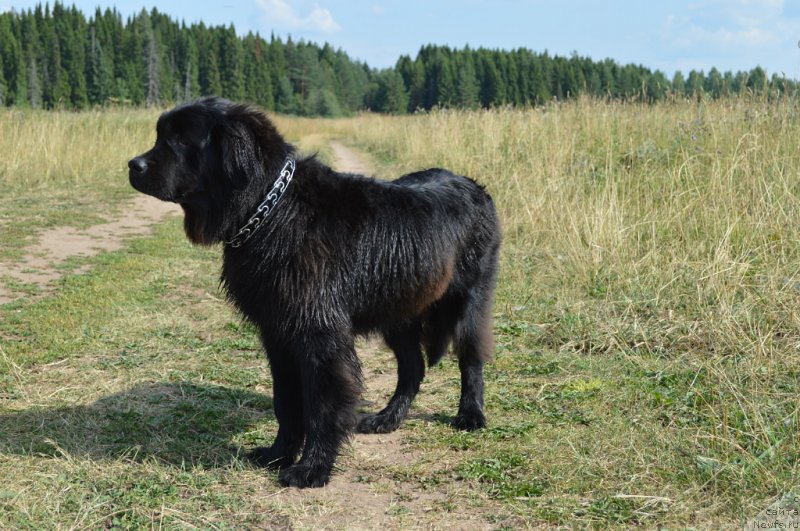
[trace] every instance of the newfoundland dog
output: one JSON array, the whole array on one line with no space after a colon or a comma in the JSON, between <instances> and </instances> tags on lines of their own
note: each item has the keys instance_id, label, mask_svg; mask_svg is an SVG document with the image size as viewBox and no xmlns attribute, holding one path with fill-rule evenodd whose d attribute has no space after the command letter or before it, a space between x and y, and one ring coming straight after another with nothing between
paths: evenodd
<instances>
[{"instance_id":1,"label":"newfoundland dog","mask_svg":"<svg viewBox=\"0 0 800 531\"><path fill-rule=\"evenodd\" d=\"M341 446L351 432L384 433L395 430L407 414L425 373L424 349L429 367L437 363L452 343L461 374L461 396L453 425L460 430L483 428L483 365L493 354L492 305L501 235L493 200L472 180L439 168L417 171L390 182L332 170L314 157L300 158L261 111L219 98L207 98L176 107L158 118L155 147L129 161L129 179L134 189L183 207L185 233L194 244L222 244L223 259L221 281L229 299L258 330L270 364L274 390L274 411L280 426L272 446L253 449L249 456L257 464L280 469L279 482L285 486L318 487L327 483ZM354 347L354 335L379 332L397 357L398 382L386 408L358 420L356 410L362 388L360 365Z\"/></svg>"}]
</instances>

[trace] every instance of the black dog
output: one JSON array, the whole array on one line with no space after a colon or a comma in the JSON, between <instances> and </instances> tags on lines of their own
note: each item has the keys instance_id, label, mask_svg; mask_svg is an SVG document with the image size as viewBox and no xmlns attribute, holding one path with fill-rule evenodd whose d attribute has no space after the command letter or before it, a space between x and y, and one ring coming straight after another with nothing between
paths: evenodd
<instances>
[{"instance_id":1,"label":"black dog","mask_svg":"<svg viewBox=\"0 0 800 531\"><path fill-rule=\"evenodd\" d=\"M259 329L273 376L275 413L280 427L272 447L255 449L250 456L259 464L280 468L281 485L312 488L327 483L339 449L356 424L356 408L362 388L360 368L354 348L354 335L378 331L398 358L398 381L395 393L384 410L361 419L356 428L363 433L393 432L404 418L424 376L423 345L430 367L439 361L452 341L461 373L461 397L454 426L468 431L483 427L483 365L494 349L491 331L492 303L501 233L492 200L476 182L438 168L415 172L390 183L332 171L313 157L294 160L294 147L286 142L265 115L252 108L216 98L207 98L177 107L159 117L155 147L130 161L130 182L138 191L182 205L186 235L192 242L205 245L224 243L222 281L229 298Z\"/></svg>"}]
</instances>

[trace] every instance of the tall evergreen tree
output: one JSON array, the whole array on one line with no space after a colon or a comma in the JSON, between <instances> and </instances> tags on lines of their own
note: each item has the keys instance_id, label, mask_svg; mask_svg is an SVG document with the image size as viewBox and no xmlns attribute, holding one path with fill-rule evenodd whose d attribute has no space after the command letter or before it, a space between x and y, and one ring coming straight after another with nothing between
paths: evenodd
<instances>
[{"instance_id":1,"label":"tall evergreen tree","mask_svg":"<svg viewBox=\"0 0 800 531\"><path fill-rule=\"evenodd\" d=\"M374 92L370 97L370 102L369 107L374 111L394 114L403 114L407 111L408 105L408 94L401 75L394 70L388 69L377 74Z\"/></svg>"},{"instance_id":2,"label":"tall evergreen tree","mask_svg":"<svg viewBox=\"0 0 800 531\"><path fill-rule=\"evenodd\" d=\"M267 44L260 36L249 35L245 43L244 56L244 91L253 102L267 109L274 110L273 84L271 79L269 67L267 63Z\"/></svg>"},{"instance_id":3,"label":"tall evergreen tree","mask_svg":"<svg viewBox=\"0 0 800 531\"><path fill-rule=\"evenodd\" d=\"M227 28L220 31L219 38L219 43L220 61L219 66L222 88L222 95L229 99L236 100L244 99L244 85L243 52L241 42L236 35L232 25Z\"/></svg>"},{"instance_id":4,"label":"tall evergreen tree","mask_svg":"<svg viewBox=\"0 0 800 531\"><path fill-rule=\"evenodd\" d=\"M484 53L481 57L484 74L480 89L480 97L482 106L487 108L498 105L502 105L506 98L504 81L495 61L494 54Z\"/></svg>"},{"instance_id":5,"label":"tall evergreen tree","mask_svg":"<svg viewBox=\"0 0 800 531\"><path fill-rule=\"evenodd\" d=\"M14 35L11 29L11 18L0 16L0 78L3 84L3 99L2 104L5 105L12 103L14 98L13 84L16 64L16 57L18 44Z\"/></svg>"},{"instance_id":6,"label":"tall evergreen tree","mask_svg":"<svg viewBox=\"0 0 800 531\"><path fill-rule=\"evenodd\" d=\"M183 31L180 37L180 55L181 75L180 80L181 88L179 96L179 101L189 101L198 97L201 89L200 78L199 53L193 35L187 31Z\"/></svg>"},{"instance_id":7,"label":"tall evergreen tree","mask_svg":"<svg viewBox=\"0 0 800 531\"><path fill-rule=\"evenodd\" d=\"M719 98L722 92L723 78L719 71L715 68L711 68L704 82L704 91L715 98Z\"/></svg>"},{"instance_id":8,"label":"tall evergreen tree","mask_svg":"<svg viewBox=\"0 0 800 531\"><path fill-rule=\"evenodd\" d=\"M42 104L42 92L41 81L38 68L37 67L36 57L31 53L28 57L28 66L26 79L27 89L27 103L33 108L40 108Z\"/></svg>"},{"instance_id":9,"label":"tall evergreen tree","mask_svg":"<svg viewBox=\"0 0 800 531\"><path fill-rule=\"evenodd\" d=\"M754 94L766 94L768 86L768 78L765 70L759 66L751 70L747 78L746 87Z\"/></svg>"},{"instance_id":10,"label":"tall evergreen tree","mask_svg":"<svg viewBox=\"0 0 800 531\"><path fill-rule=\"evenodd\" d=\"M113 73L110 61L97 35L96 27L92 27L90 31L91 38L90 41L89 64L87 80L88 86L88 97L91 102L97 104L105 103L111 96L113 89Z\"/></svg>"},{"instance_id":11,"label":"tall evergreen tree","mask_svg":"<svg viewBox=\"0 0 800 531\"><path fill-rule=\"evenodd\" d=\"M67 72L67 76L70 88L70 107L78 109L84 108L88 103L88 96L86 76L86 67L85 46L81 37L89 32L85 19L76 7L72 6L69 10L65 10L63 18L66 22L59 32L62 42L62 50L64 54L62 61Z\"/></svg>"},{"instance_id":12,"label":"tall evergreen tree","mask_svg":"<svg viewBox=\"0 0 800 531\"><path fill-rule=\"evenodd\" d=\"M288 79L285 54L283 42L272 34L267 53L267 63L269 67L269 72L272 83L272 93L275 100L276 110L279 106L286 107L291 107L291 94L286 92L287 87L285 83Z\"/></svg>"},{"instance_id":13,"label":"tall evergreen tree","mask_svg":"<svg viewBox=\"0 0 800 531\"><path fill-rule=\"evenodd\" d=\"M769 76L761 66L745 72L691 71L686 80L679 71L669 82L662 73L635 65L621 65L610 59L597 62L574 53L568 58L521 49L507 51L426 45L414 57L402 56L390 71L374 70L330 46L274 37L267 41L256 35L238 37L233 27L209 27L201 22L186 26L155 10L142 11L125 20L116 9L97 10L88 18L75 8L56 2L25 10L0 13L0 105L78 108L118 101L138 105L164 105L212 94L249 101L280 112L331 115L347 114L367 107L392 112L404 112L441 106L465 107L509 105L544 105L555 99L571 99L585 92L597 97L654 102L666 98L668 94L718 98L745 93L775 97L796 96L798 82L775 75Z\"/></svg>"},{"instance_id":14,"label":"tall evergreen tree","mask_svg":"<svg viewBox=\"0 0 800 531\"><path fill-rule=\"evenodd\" d=\"M726 71L723 76L722 87L722 91L721 96L724 97L730 96L734 88L734 79L733 75L730 71Z\"/></svg>"},{"instance_id":15,"label":"tall evergreen tree","mask_svg":"<svg viewBox=\"0 0 800 531\"><path fill-rule=\"evenodd\" d=\"M464 108L473 109L479 106L479 95L480 87L476 75L475 68L471 59L469 57L460 67L458 73L457 87L458 99L458 106Z\"/></svg>"},{"instance_id":16,"label":"tall evergreen tree","mask_svg":"<svg viewBox=\"0 0 800 531\"><path fill-rule=\"evenodd\" d=\"M413 61L409 56L404 55L400 57L394 69L400 74L409 95L409 105L408 110L411 111L425 107L425 69L422 62L418 59Z\"/></svg>"},{"instance_id":17,"label":"tall evergreen tree","mask_svg":"<svg viewBox=\"0 0 800 531\"><path fill-rule=\"evenodd\" d=\"M648 102L652 103L663 100L669 91L670 83L666 77L662 72L658 70L646 79L646 98Z\"/></svg>"},{"instance_id":18,"label":"tall evergreen tree","mask_svg":"<svg viewBox=\"0 0 800 531\"><path fill-rule=\"evenodd\" d=\"M334 67L338 82L338 96L342 101L348 113L354 112L363 108L367 89L369 82L369 69L365 65L357 63L353 63L344 52L338 51L336 55Z\"/></svg>"},{"instance_id":19,"label":"tall evergreen tree","mask_svg":"<svg viewBox=\"0 0 800 531\"><path fill-rule=\"evenodd\" d=\"M223 91L216 43L212 34L207 36L206 48L202 54L203 60L200 64L200 72L201 92L205 95L221 95Z\"/></svg>"},{"instance_id":20,"label":"tall evergreen tree","mask_svg":"<svg viewBox=\"0 0 800 531\"><path fill-rule=\"evenodd\" d=\"M151 30L146 35L146 47L145 51L146 71L146 104L150 106L159 104L161 99L160 96L161 91L160 74L160 60L158 52L158 46L155 35Z\"/></svg>"},{"instance_id":21,"label":"tall evergreen tree","mask_svg":"<svg viewBox=\"0 0 800 531\"><path fill-rule=\"evenodd\" d=\"M704 77L702 71L691 70L687 79L686 86L686 92L687 96L697 99L700 99L703 95L704 91L703 82Z\"/></svg>"},{"instance_id":22,"label":"tall evergreen tree","mask_svg":"<svg viewBox=\"0 0 800 531\"><path fill-rule=\"evenodd\" d=\"M0 68L0 106L5 106L6 100L8 93L7 84L4 72L2 68Z\"/></svg>"},{"instance_id":23,"label":"tall evergreen tree","mask_svg":"<svg viewBox=\"0 0 800 531\"><path fill-rule=\"evenodd\" d=\"M682 97L686 94L685 81L682 72L677 69L673 76L672 83L672 90L674 94L678 96Z\"/></svg>"},{"instance_id":24,"label":"tall evergreen tree","mask_svg":"<svg viewBox=\"0 0 800 531\"><path fill-rule=\"evenodd\" d=\"M282 75L278 81L278 91L275 97L275 105L278 112L293 114L298 111L298 107L291 83L287 75Z\"/></svg>"}]
</instances>

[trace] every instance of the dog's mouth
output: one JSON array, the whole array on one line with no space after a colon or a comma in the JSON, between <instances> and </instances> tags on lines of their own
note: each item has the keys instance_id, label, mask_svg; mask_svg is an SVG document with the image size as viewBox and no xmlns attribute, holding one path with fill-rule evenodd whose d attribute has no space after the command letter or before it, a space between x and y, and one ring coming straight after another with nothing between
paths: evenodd
<instances>
[{"instance_id":1,"label":"dog's mouth","mask_svg":"<svg viewBox=\"0 0 800 531\"><path fill-rule=\"evenodd\" d=\"M162 201L179 203L179 199L159 186L162 180L158 175L147 174L145 175L131 171L129 174L129 182L133 188L140 192L154 197Z\"/></svg>"}]
</instances>

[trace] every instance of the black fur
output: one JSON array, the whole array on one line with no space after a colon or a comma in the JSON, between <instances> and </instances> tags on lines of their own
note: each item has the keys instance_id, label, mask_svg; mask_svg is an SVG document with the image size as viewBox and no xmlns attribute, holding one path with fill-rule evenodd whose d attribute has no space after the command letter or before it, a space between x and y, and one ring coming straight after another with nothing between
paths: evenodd
<instances>
[{"instance_id":1,"label":"black fur","mask_svg":"<svg viewBox=\"0 0 800 531\"><path fill-rule=\"evenodd\" d=\"M255 449L250 455L257 463L280 468L279 482L287 486L314 487L327 483L339 448L354 428L363 433L391 432L398 427L418 391L425 372L422 345L430 365L437 363L452 342L461 370L461 399L453 425L470 431L484 426L482 368L494 349L491 331L492 303L501 233L492 199L474 181L438 168L408 174L390 183L334 171L312 157L298 160L294 178L279 204L255 234L240 248L224 245L222 283L231 301L260 331L273 376L275 413L280 427L272 447ZM216 98L207 98L175 108L159 117L155 148L129 161L131 185L140 191L183 206L186 233L190 241L208 246L231 239L257 208L276 179L286 157L295 153L261 111ZM354 348L354 335L379 331L398 359L398 384L392 399L383 410L357 421L355 410L362 388L360 367Z\"/></svg>"}]
</instances>

